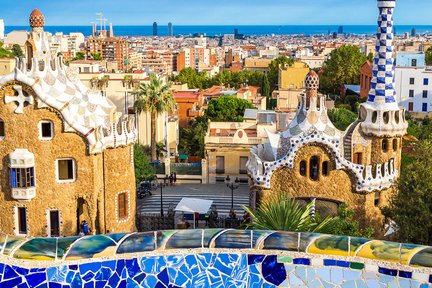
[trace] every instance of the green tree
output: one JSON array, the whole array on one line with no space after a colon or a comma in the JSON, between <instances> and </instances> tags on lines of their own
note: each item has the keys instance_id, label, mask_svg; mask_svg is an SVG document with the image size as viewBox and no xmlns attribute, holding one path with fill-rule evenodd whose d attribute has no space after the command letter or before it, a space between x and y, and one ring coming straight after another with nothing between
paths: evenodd
<instances>
[{"instance_id":1,"label":"green tree","mask_svg":"<svg viewBox=\"0 0 432 288\"><path fill-rule=\"evenodd\" d=\"M102 56L101 53L96 53L92 52L91 55L94 61L95 60L102 60Z\"/></svg>"},{"instance_id":2,"label":"green tree","mask_svg":"<svg viewBox=\"0 0 432 288\"><path fill-rule=\"evenodd\" d=\"M326 92L339 93L340 90L343 84L358 84L360 79L360 68L366 60L366 56L362 53L357 46L349 45L344 45L339 48L334 50L330 53L329 57L324 63L320 74L321 90Z\"/></svg>"},{"instance_id":3,"label":"green tree","mask_svg":"<svg viewBox=\"0 0 432 288\"><path fill-rule=\"evenodd\" d=\"M332 108L334 109L328 110L328 114L329 118L336 128L343 131L347 129L349 125L353 123L357 118L357 114L345 108Z\"/></svg>"},{"instance_id":4,"label":"green tree","mask_svg":"<svg viewBox=\"0 0 432 288\"><path fill-rule=\"evenodd\" d=\"M267 74L265 74L263 75L262 86L262 95L266 97L266 105L267 109L271 109L270 104L271 104L270 93L270 83Z\"/></svg>"},{"instance_id":5,"label":"green tree","mask_svg":"<svg viewBox=\"0 0 432 288\"><path fill-rule=\"evenodd\" d=\"M306 232L327 233L332 234L336 230L338 218L327 217L323 219L318 216L310 217L314 203L312 202L304 207L299 204L295 199L285 197L280 194L272 201L264 202L254 211L244 206L242 208L251 215L252 221L251 225L253 229L262 230L288 231L295 232Z\"/></svg>"},{"instance_id":6,"label":"green tree","mask_svg":"<svg viewBox=\"0 0 432 288\"><path fill-rule=\"evenodd\" d=\"M208 118L205 116L200 116L195 118L195 120L189 127L185 128L181 128L179 134L180 138L179 143L179 149L182 153L186 153L190 155L197 156L204 158L205 150L204 139L208 129Z\"/></svg>"},{"instance_id":7,"label":"green tree","mask_svg":"<svg viewBox=\"0 0 432 288\"><path fill-rule=\"evenodd\" d=\"M333 234L337 235L357 237L372 238L374 234L374 230L371 226L364 229L360 228L360 224L355 218L355 214L354 210L348 208L347 204L341 204L338 209L338 219L335 230Z\"/></svg>"},{"instance_id":8,"label":"green tree","mask_svg":"<svg viewBox=\"0 0 432 288\"><path fill-rule=\"evenodd\" d=\"M412 163L407 165L404 169L398 183L398 192L391 198L387 207L382 208L383 215L395 222L397 231L395 235L398 241L405 242L428 245L432 245L432 173L430 167L432 167L432 140L428 139L419 141L415 147Z\"/></svg>"},{"instance_id":9,"label":"green tree","mask_svg":"<svg viewBox=\"0 0 432 288\"><path fill-rule=\"evenodd\" d=\"M74 56L73 60L84 60L85 58L85 54L82 52L76 52L75 57Z\"/></svg>"},{"instance_id":10,"label":"green tree","mask_svg":"<svg viewBox=\"0 0 432 288\"><path fill-rule=\"evenodd\" d=\"M156 134L156 120L158 115L165 112L172 112L175 108L176 103L170 89L171 83L165 84L162 79L158 78L153 74L151 74L149 84L141 83L134 92L134 94L137 98L134 104L134 106L139 116L143 112L149 112L151 116L151 160L157 160Z\"/></svg>"},{"instance_id":11,"label":"green tree","mask_svg":"<svg viewBox=\"0 0 432 288\"><path fill-rule=\"evenodd\" d=\"M242 122L244 113L246 109L257 109L251 103L246 100L237 98L232 96L223 96L216 99L212 99L208 104L208 107L204 114L212 121L219 122Z\"/></svg>"},{"instance_id":12,"label":"green tree","mask_svg":"<svg viewBox=\"0 0 432 288\"><path fill-rule=\"evenodd\" d=\"M269 68L268 77L270 84L270 93L278 88L279 75L279 71L280 67L282 67L286 65L291 66L295 63L294 59L283 55L275 59L269 64Z\"/></svg>"},{"instance_id":13,"label":"green tree","mask_svg":"<svg viewBox=\"0 0 432 288\"><path fill-rule=\"evenodd\" d=\"M3 47L3 42L0 42L0 58L12 58L14 57L12 53L8 50Z\"/></svg>"},{"instance_id":14,"label":"green tree","mask_svg":"<svg viewBox=\"0 0 432 288\"><path fill-rule=\"evenodd\" d=\"M22 50L20 45L16 44L13 44L12 49L12 53L14 57L16 57L21 58L19 57L24 57L24 54Z\"/></svg>"},{"instance_id":15,"label":"green tree","mask_svg":"<svg viewBox=\"0 0 432 288\"><path fill-rule=\"evenodd\" d=\"M154 172L153 168L150 162L150 159L147 152L146 151L146 147L138 143L134 145L134 164L136 183L137 184L145 180L150 180L153 178Z\"/></svg>"},{"instance_id":16,"label":"green tree","mask_svg":"<svg viewBox=\"0 0 432 288\"><path fill-rule=\"evenodd\" d=\"M426 65L430 66L431 64L432 66L432 46L430 47L429 47L425 53L425 59Z\"/></svg>"},{"instance_id":17,"label":"green tree","mask_svg":"<svg viewBox=\"0 0 432 288\"><path fill-rule=\"evenodd\" d=\"M367 56L367 60L371 63L372 63L374 58L374 55L371 51Z\"/></svg>"}]
</instances>

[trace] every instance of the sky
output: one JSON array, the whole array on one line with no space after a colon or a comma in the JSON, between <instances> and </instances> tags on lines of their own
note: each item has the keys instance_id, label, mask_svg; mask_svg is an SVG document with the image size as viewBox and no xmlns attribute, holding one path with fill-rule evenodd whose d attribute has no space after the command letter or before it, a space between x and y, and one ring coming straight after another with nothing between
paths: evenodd
<instances>
[{"instance_id":1,"label":"sky","mask_svg":"<svg viewBox=\"0 0 432 288\"><path fill-rule=\"evenodd\" d=\"M255 0L20 0L14 1L0 0L2 2L0 12L0 19L5 19L5 26L28 26L28 16L34 8L38 8L45 16L47 26L64 25L88 25L97 18L96 12L102 12L107 20L115 25L150 25L155 21L163 25L171 21L174 25L375 25L378 11L376 7L376 0ZM395 15L396 25L432 25L430 14L432 10L432 0L397 0Z\"/></svg>"}]
</instances>

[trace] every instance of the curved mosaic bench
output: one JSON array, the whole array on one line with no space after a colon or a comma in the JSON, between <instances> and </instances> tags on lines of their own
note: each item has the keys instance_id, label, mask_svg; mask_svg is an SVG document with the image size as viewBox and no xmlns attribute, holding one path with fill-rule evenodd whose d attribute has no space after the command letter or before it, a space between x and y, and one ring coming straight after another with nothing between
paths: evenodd
<instances>
[{"instance_id":1,"label":"curved mosaic bench","mask_svg":"<svg viewBox=\"0 0 432 288\"><path fill-rule=\"evenodd\" d=\"M0 234L0 287L176 287L274 287L279 285L289 287L432 287L432 247L351 237L305 233L246 230L198 229L115 234L78 237L52 238L24 238Z\"/></svg>"}]
</instances>

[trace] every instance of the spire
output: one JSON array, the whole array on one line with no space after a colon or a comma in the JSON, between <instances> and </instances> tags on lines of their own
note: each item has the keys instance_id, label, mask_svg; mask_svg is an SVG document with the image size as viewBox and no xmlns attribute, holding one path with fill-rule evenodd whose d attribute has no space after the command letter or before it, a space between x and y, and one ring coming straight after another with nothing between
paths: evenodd
<instances>
[{"instance_id":1,"label":"spire","mask_svg":"<svg viewBox=\"0 0 432 288\"><path fill-rule=\"evenodd\" d=\"M319 77L317 73L313 70L312 70L306 75L305 82L306 95L308 98L313 97L317 97L319 85Z\"/></svg>"},{"instance_id":2,"label":"spire","mask_svg":"<svg viewBox=\"0 0 432 288\"><path fill-rule=\"evenodd\" d=\"M391 110L399 110L395 97L396 93L394 87L394 70L393 37L394 39L393 30L393 12L395 5L395 1L382 1L378 0L378 5L380 13L378 19L378 27L375 58L373 62L373 77L371 81L371 90L369 91L368 102L374 103L378 106L382 106L384 105Z\"/></svg>"},{"instance_id":3,"label":"spire","mask_svg":"<svg viewBox=\"0 0 432 288\"><path fill-rule=\"evenodd\" d=\"M29 18L29 22L31 27L34 32L39 32L43 31L43 28L45 24L44 21L44 16L39 9L34 9L31 13Z\"/></svg>"},{"instance_id":4,"label":"spire","mask_svg":"<svg viewBox=\"0 0 432 288\"><path fill-rule=\"evenodd\" d=\"M396 98L394 80L395 70L394 72L393 31L393 16L396 0L377 0L379 11L375 58L373 64L371 87L367 102L361 105L359 118L363 122L361 125L363 132L371 136L386 137L400 136L406 134L407 125L403 108L399 108Z\"/></svg>"}]
</instances>

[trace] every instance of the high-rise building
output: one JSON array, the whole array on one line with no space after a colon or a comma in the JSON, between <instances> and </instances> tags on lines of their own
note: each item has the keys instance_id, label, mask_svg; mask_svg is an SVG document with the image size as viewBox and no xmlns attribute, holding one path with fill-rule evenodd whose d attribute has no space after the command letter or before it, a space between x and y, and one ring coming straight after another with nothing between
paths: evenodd
<instances>
[{"instance_id":1,"label":"high-rise building","mask_svg":"<svg viewBox=\"0 0 432 288\"><path fill-rule=\"evenodd\" d=\"M416 28L414 26L411 31L411 37L415 37L417 34Z\"/></svg>"},{"instance_id":2,"label":"high-rise building","mask_svg":"<svg viewBox=\"0 0 432 288\"><path fill-rule=\"evenodd\" d=\"M173 26L171 22L169 22L168 25L168 34L166 35L170 36L173 36Z\"/></svg>"},{"instance_id":3,"label":"high-rise building","mask_svg":"<svg viewBox=\"0 0 432 288\"><path fill-rule=\"evenodd\" d=\"M87 40L86 47L87 56L90 57L92 53L100 53L103 60L111 61L115 61L119 70L125 70L127 65L128 54L129 49L128 46L128 42L124 39L120 37L112 37L104 38L92 37Z\"/></svg>"},{"instance_id":4,"label":"high-rise building","mask_svg":"<svg viewBox=\"0 0 432 288\"><path fill-rule=\"evenodd\" d=\"M154 22L153 25L153 36L158 36L158 27L157 22Z\"/></svg>"},{"instance_id":5,"label":"high-rise building","mask_svg":"<svg viewBox=\"0 0 432 288\"><path fill-rule=\"evenodd\" d=\"M180 72L183 68L187 68L189 67L194 69L198 71L204 67L211 67L217 65L217 58L215 48L210 48L212 49L197 46L193 48L184 48L177 56L177 71Z\"/></svg>"},{"instance_id":6,"label":"high-rise building","mask_svg":"<svg viewBox=\"0 0 432 288\"><path fill-rule=\"evenodd\" d=\"M344 32L343 26L339 26L338 29L338 34L343 34Z\"/></svg>"},{"instance_id":7,"label":"high-rise building","mask_svg":"<svg viewBox=\"0 0 432 288\"><path fill-rule=\"evenodd\" d=\"M0 39L4 39L4 20L2 19L0 19Z\"/></svg>"}]
</instances>

